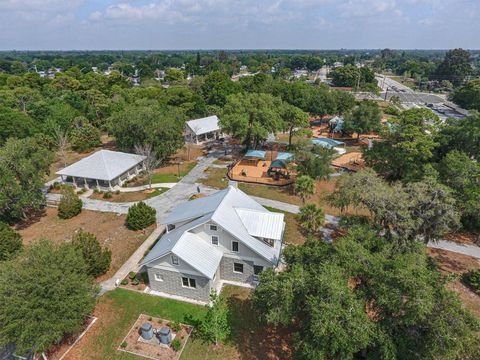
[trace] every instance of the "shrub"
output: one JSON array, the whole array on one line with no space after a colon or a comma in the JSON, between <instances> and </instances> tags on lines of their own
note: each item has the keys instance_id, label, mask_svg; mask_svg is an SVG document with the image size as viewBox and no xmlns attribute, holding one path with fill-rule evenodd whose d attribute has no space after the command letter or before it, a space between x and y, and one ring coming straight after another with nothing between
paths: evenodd
<instances>
[{"instance_id":1,"label":"shrub","mask_svg":"<svg viewBox=\"0 0 480 360\"><path fill-rule=\"evenodd\" d=\"M103 196L103 198L108 199L112 198L113 194L112 196L112 192L108 191L109 192L105 192Z\"/></svg>"},{"instance_id":2,"label":"shrub","mask_svg":"<svg viewBox=\"0 0 480 360\"><path fill-rule=\"evenodd\" d=\"M144 202L140 202L135 204L129 208L126 220L126 224L129 229L134 230L142 230L156 222L156 210L153 208L147 205Z\"/></svg>"},{"instance_id":3,"label":"shrub","mask_svg":"<svg viewBox=\"0 0 480 360\"><path fill-rule=\"evenodd\" d=\"M120 193L120 190L116 190L115 193L117 195L121 194Z\"/></svg>"},{"instance_id":4,"label":"shrub","mask_svg":"<svg viewBox=\"0 0 480 360\"><path fill-rule=\"evenodd\" d=\"M143 273L139 273L138 276L140 281L145 284L148 284L149 279L148 277L148 273L146 272L141 272Z\"/></svg>"},{"instance_id":5,"label":"shrub","mask_svg":"<svg viewBox=\"0 0 480 360\"><path fill-rule=\"evenodd\" d=\"M72 244L82 252L84 258L88 268L88 273L93 276L97 277L107 272L110 266L111 260L111 251L107 249L103 249L95 236L89 232L80 231L72 237Z\"/></svg>"},{"instance_id":6,"label":"shrub","mask_svg":"<svg viewBox=\"0 0 480 360\"><path fill-rule=\"evenodd\" d=\"M470 288L475 292L479 294L480 294L480 269L474 269L469 271L462 274L462 281Z\"/></svg>"},{"instance_id":7,"label":"shrub","mask_svg":"<svg viewBox=\"0 0 480 360\"><path fill-rule=\"evenodd\" d=\"M135 279L132 280L132 285L138 285L139 284L139 280L135 278Z\"/></svg>"},{"instance_id":8,"label":"shrub","mask_svg":"<svg viewBox=\"0 0 480 360\"><path fill-rule=\"evenodd\" d=\"M64 219L69 219L77 215L81 212L82 206L82 202L76 193L74 189L70 187L66 187L62 192L62 197L59 203L58 208L58 214L59 218Z\"/></svg>"},{"instance_id":9,"label":"shrub","mask_svg":"<svg viewBox=\"0 0 480 360\"><path fill-rule=\"evenodd\" d=\"M178 339L176 338L172 341L171 345L172 349L177 352L180 350L181 346L181 341Z\"/></svg>"},{"instance_id":10,"label":"shrub","mask_svg":"<svg viewBox=\"0 0 480 360\"><path fill-rule=\"evenodd\" d=\"M120 346L122 347L120 348L126 348L128 345L129 344L125 341L123 341Z\"/></svg>"},{"instance_id":11,"label":"shrub","mask_svg":"<svg viewBox=\"0 0 480 360\"><path fill-rule=\"evenodd\" d=\"M12 259L22 248L22 239L20 234L15 231L8 225L6 223L0 222L0 261L4 261Z\"/></svg>"},{"instance_id":12,"label":"shrub","mask_svg":"<svg viewBox=\"0 0 480 360\"><path fill-rule=\"evenodd\" d=\"M170 326L174 332L179 332L181 329L182 328L180 323L179 323L175 321L171 323Z\"/></svg>"},{"instance_id":13,"label":"shrub","mask_svg":"<svg viewBox=\"0 0 480 360\"><path fill-rule=\"evenodd\" d=\"M124 278L121 282L121 285L127 285L128 283L128 279Z\"/></svg>"},{"instance_id":14,"label":"shrub","mask_svg":"<svg viewBox=\"0 0 480 360\"><path fill-rule=\"evenodd\" d=\"M136 273L132 271L132 272L129 273L129 278L132 280L136 278Z\"/></svg>"}]
</instances>

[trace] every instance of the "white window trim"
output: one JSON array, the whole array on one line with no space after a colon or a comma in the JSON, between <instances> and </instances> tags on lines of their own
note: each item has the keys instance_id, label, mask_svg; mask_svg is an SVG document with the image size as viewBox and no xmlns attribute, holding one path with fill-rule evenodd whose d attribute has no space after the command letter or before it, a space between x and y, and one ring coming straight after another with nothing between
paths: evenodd
<instances>
[{"instance_id":1,"label":"white window trim","mask_svg":"<svg viewBox=\"0 0 480 360\"><path fill-rule=\"evenodd\" d=\"M218 229L218 225L213 224L209 224L209 230L212 231L216 231L217 233ZM212 226L216 228L214 229L212 229Z\"/></svg>"},{"instance_id":2,"label":"white window trim","mask_svg":"<svg viewBox=\"0 0 480 360\"><path fill-rule=\"evenodd\" d=\"M155 281L158 281L163 282L164 280L164 279L163 275L158 273L154 273L154 277Z\"/></svg>"},{"instance_id":3,"label":"white window trim","mask_svg":"<svg viewBox=\"0 0 480 360\"><path fill-rule=\"evenodd\" d=\"M219 237L216 235L212 235L211 237L211 241L212 245L217 246L219 246ZM214 242L214 238L216 238L216 245Z\"/></svg>"},{"instance_id":4,"label":"white window trim","mask_svg":"<svg viewBox=\"0 0 480 360\"><path fill-rule=\"evenodd\" d=\"M232 252L239 253L239 242L234 240L232 240L231 245L231 250ZM236 243L237 243L237 250L234 250L233 244Z\"/></svg>"},{"instance_id":5,"label":"white window trim","mask_svg":"<svg viewBox=\"0 0 480 360\"><path fill-rule=\"evenodd\" d=\"M195 281L195 286L197 283L196 279L192 278L186 277L181 277L181 284L183 288L185 288L194 290L198 289L195 287L191 287L190 284L190 280L194 279L193 280ZM183 283L183 278L189 279L188 280L189 285L187 286L186 287Z\"/></svg>"},{"instance_id":6,"label":"white window trim","mask_svg":"<svg viewBox=\"0 0 480 360\"><path fill-rule=\"evenodd\" d=\"M242 274L244 274L244 264L242 263L235 263L234 261L233 266L233 273ZM242 265L242 272L236 271L235 270L235 264L239 264Z\"/></svg>"},{"instance_id":7,"label":"white window trim","mask_svg":"<svg viewBox=\"0 0 480 360\"><path fill-rule=\"evenodd\" d=\"M178 256L174 255L171 256L172 265L177 266L179 266L179 260ZM177 262L175 265L174 258L178 261Z\"/></svg>"}]
</instances>

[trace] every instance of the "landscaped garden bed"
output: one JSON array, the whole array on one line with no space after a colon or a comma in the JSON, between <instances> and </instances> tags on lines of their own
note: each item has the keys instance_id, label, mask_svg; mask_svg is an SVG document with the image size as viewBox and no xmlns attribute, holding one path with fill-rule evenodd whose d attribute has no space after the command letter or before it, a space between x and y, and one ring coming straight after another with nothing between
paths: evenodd
<instances>
[{"instance_id":1,"label":"landscaped garden bed","mask_svg":"<svg viewBox=\"0 0 480 360\"><path fill-rule=\"evenodd\" d=\"M110 192L94 192L90 197L91 199L95 199L107 201L112 202L133 202L142 201L159 195L170 189L168 188L157 188L153 189L148 189L140 191L128 192L122 192L118 191Z\"/></svg>"},{"instance_id":2,"label":"landscaped garden bed","mask_svg":"<svg viewBox=\"0 0 480 360\"><path fill-rule=\"evenodd\" d=\"M120 283L121 287L126 289L138 291L144 291L148 285L148 276L146 272L140 273L130 272Z\"/></svg>"},{"instance_id":3,"label":"landscaped garden bed","mask_svg":"<svg viewBox=\"0 0 480 360\"><path fill-rule=\"evenodd\" d=\"M180 323L167 320L156 317L152 317L141 313L138 318L118 348L118 350L145 357L150 359L165 360L178 360L193 329L193 326L185 325ZM141 336L141 326L148 323L155 331L155 332L165 327L171 331L171 340L169 344L162 344L155 333L152 338L147 340Z\"/></svg>"}]
</instances>

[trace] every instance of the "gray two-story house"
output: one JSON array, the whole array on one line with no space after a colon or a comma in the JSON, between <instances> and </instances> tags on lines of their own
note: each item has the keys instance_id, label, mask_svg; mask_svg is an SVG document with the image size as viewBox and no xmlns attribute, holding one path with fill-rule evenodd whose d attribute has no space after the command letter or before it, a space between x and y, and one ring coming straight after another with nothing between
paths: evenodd
<instances>
[{"instance_id":1,"label":"gray two-story house","mask_svg":"<svg viewBox=\"0 0 480 360\"><path fill-rule=\"evenodd\" d=\"M265 268L275 268L279 262L285 225L283 213L271 213L239 189L230 186L210 196L187 202L176 207L162 222L167 227L167 231L147 255L142 263L147 269L151 289L160 292L206 302L208 302L211 289L219 290L223 282L253 285L258 281L258 274Z\"/></svg>"}]
</instances>

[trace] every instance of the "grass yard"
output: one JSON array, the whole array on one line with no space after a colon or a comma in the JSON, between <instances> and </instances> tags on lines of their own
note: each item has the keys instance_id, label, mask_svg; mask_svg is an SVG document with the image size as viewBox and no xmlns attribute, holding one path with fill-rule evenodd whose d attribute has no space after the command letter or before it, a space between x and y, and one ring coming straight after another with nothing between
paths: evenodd
<instances>
[{"instance_id":1,"label":"grass yard","mask_svg":"<svg viewBox=\"0 0 480 360\"><path fill-rule=\"evenodd\" d=\"M178 174L180 174L180 178L185 176L196 166L197 162L195 161L186 162L182 163L179 167L175 164L160 168L156 170L152 176L152 183L169 183L178 182L179 178L178 179ZM144 184L148 184L148 179L144 180Z\"/></svg>"},{"instance_id":2,"label":"grass yard","mask_svg":"<svg viewBox=\"0 0 480 360\"><path fill-rule=\"evenodd\" d=\"M125 223L126 215L119 215L112 213L96 212L84 210L78 215L71 219L63 220L58 218L57 213L57 209L51 208L46 208L44 213L27 223L18 224L18 229L23 239L24 244L28 244L41 238L47 238L57 242L63 242L70 241L75 232L81 229L94 234L97 238L102 246L108 247L112 252L112 262L109 271L104 275L98 278L99 281L104 280L112 276L140 245L154 229L150 227L144 231L133 231L126 228Z\"/></svg>"},{"instance_id":3,"label":"grass yard","mask_svg":"<svg viewBox=\"0 0 480 360\"><path fill-rule=\"evenodd\" d=\"M247 194L253 196L260 197L283 202L300 206L302 205L301 199L293 193L293 186L288 186L278 187L265 185L242 183L238 183L239 188ZM306 203L314 203L322 207L327 215L328 214L337 216L341 215L340 209L330 206L326 197L334 191L338 177L327 180L316 181L316 191L314 195L307 199ZM220 189L225 189L228 185L228 178L226 175L226 169L212 168L208 168L206 172L208 176L200 181L204 185ZM345 213L351 215L367 215L366 210L350 208Z\"/></svg>"},{"instance_id":4,"label":"grass yard","mask_svg":"<svg viewBox=\"0 0 480 360\"><path fill-rule=\"evenodd\" d=\"M143 358L130 354L121 352L116 350L131 327L141 313L151 316L193 325L197 330L206 312L205 307L122 289L117 289L101 297L95 309L94 316L98 317L97 322L85 336L73 349L68 356L69 360L90 359L88 360L139 359ZM231 329L231 334L225 344L217 348L201 340L196 331L191 336L182 354L181 360L195 360L199 359L220 360L252 359L256 360L271 359L291 359L292 355L289 345L290 336L262 326L258 324L256 314L252 311L248 297L251 290L228 286L223 289L222 294L227 297L227 303L230 309L229 322Z\"/></svg>"},{"instance_id":5,"label":"grass yard","mask_svg":"<svg viewBox=\"0 0 480 360\"><path fill-rule=\"evenodd\" d=\"M284 220L286 224L284 236L283 240L285 244L300 245L304 243L307 237L302 233L301 228L299 224L297 219L297 215L287 212L282 211L268 206L263 206L268 210L274 212L282 213L285 215Z\"/></svg>"},{"instance_id":6,"label":"grass yard","mask_svg":"<svg viewBox=\"0 0 480 360\"><path fill-rule=\"evenodd\" d=\"M227 187L228 185L229 180L226 174L227 173L227 169L219 168L208 168L204 171L209 175L205 178L199 180L199 182L207 186L212 187L219 189L223 189Z\"/></svg>"},{"instance_id":7,"label":"grass yard","mask_svg":"<svg viewBox=\"0 0 480 360\"><path fill-rule=\"evenodd\" d=\"M97 199L106 201L122 203L123 202L131 202L142 201L159 195L170 189L168 188L158 188L156 189L151 189L154 191L147 190L132 192L121 192L117 195L114 191L111 198L105 198L103 193L94 193L89 197L92 199Z\"/></svg>"}]
</instances>

